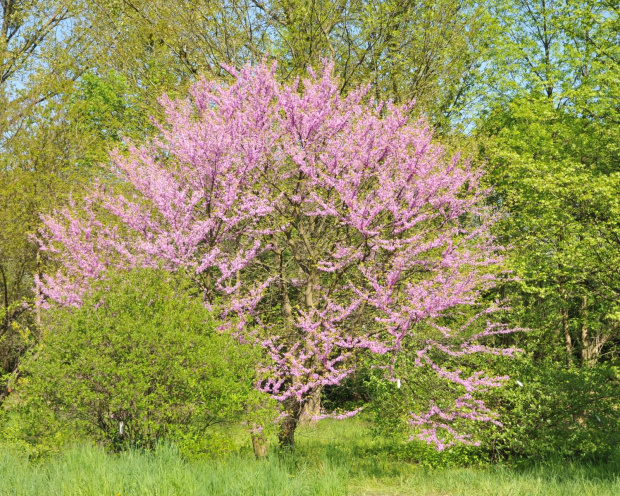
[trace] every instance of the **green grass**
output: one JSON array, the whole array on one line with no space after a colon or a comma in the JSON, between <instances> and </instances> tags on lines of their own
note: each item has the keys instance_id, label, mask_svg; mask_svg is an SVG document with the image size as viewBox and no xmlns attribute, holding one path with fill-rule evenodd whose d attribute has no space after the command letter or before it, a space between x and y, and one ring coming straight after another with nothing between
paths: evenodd
<instances>
[{"instance_id":1,"label":"green grass","mask_svg":"<svg viewBox=\"0 0 620 496\"><path fill-rule=\"evenodd\" d=\"M240 447L239 452L215 459L185 461L173 446L163 446L154 453L128 452L114 456L95 446L79 445L37 462L30 462L22 455L7 449L0 451L0 495L46 496L50 495L85 496L213 495L271 495L275 496L332 495L455 495L525 495L557 496L620 495L620 483L617 463L601 466L591 466L565 463L545 464L522 469L503 467L461 468L431 468L403 460L402 452L394 442L372 437L365 422L355 419L343 422L323 421L316 428L307 427L300 430L297 437L298 445L295 454L278 454L275 449L266 460L258 461L253 458L246 445Z\"/></svg>"}]
</instances>

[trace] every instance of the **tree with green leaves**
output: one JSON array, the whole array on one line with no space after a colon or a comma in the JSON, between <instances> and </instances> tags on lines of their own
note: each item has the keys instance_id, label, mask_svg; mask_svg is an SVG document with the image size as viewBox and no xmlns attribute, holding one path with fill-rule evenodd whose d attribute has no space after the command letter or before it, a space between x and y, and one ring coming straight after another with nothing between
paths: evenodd
<instances>
[{"instance_id":1,"label":"tree with green leaves","mask_svg":"<svg viewBox=\"0 0 620 496\"><path fill-rule=\"evenodd\" d=\"M37 271L38 251L28 239L28 234L33 232L38 224L38 216L55 195L54 177L58 177L58 152L45 159L45 153L54 137L48 133L46 142L32 140L34 124L54 97L65 92L78 73L69 67L64 51L76 41L69 32L62 36L76 12L77 2L73 0L1 0L0 5L0 292L0 400L6 394L4 375L13 372L24 349L31 343L33 335L33 321L27 305L32 295L33 274ZM56 152L61 151L61 146L54 146Z\"/></svg>"},{"instance_id":2,"label":"tree with green leaves","mask_svg":"<svg viewBox=\"0 0 620 496\"><path fill-rule=\"evenodd\" d=\"M495 100L481 130L491 136L483 148L483 157L489 166L488 183L494 187L496 205L506 213L497 230L503 240L514 247L510 260L518 280L508 292L522 316L522 323L542 334L541 342L552 343L567 363L590 365L615 355L620 326L619 230L620 226L619 126L620 68L617 13L612 3L584 0L565 2L513 0L496 3L500 30L490 64L489 87L493 89Z\"/></svg>"},{"instance_id":3,"label":"tree with green leaves","mask_svg":"<svg viewBox=\"0 0 620 496\"><path fill-rule=\"evenodd\" d=\"M275 58L279 64L279 75L284 81L303 75L309 66L319 67L324 59L333 59L344 92L360 84L371 83L377 99L392 98L400 102L417 99L417 111L427 113L437 125L448 127L455 125L473 102L476 76L488 46L487 29L491 22L485 9L474 1L441 1L325 0L182 0L175 2L160 0L88 0L83 22L93 28L85 34L93 45L112 47L95 56L100 67L111 67L123 74L152 101L164 91L183 91L196 76L229 79L228 66L239 68L248 63L256 64L267 58Z\"/></svg>"}]
</instances>

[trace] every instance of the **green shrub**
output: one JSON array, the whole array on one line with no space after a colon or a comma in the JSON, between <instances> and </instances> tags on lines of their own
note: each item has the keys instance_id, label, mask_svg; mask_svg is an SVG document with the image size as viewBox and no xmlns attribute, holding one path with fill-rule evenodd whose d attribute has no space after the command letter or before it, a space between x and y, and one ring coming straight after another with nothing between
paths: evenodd
<instances>
[{"instance_id":1,"label":"green shrub","mask_svg":"<svg viewBox=\"0 0 620 496\"><path fill-rule=\"evenodd\" d=\"M512 359L496 360L486 364L479 358L472 356L473 367L487 368L491 375L509 375L510 379L503 387L491 390L486 394L485 402L493 411L498 412L502 427L486 422L466 422L455 425L461 432L471 434L472 438L482 444L478 447L458 445L437 455L416 440L407 444L398 445L398 457L435 466L476 464L489 460L496 461L539 460L543 458L575 459L600 462L609 459L620 444L620 380L614 368L605 365L567 369L555 363L535 362L529 355ZM441 405L448 403L455 392L423 368L417 368L402 359L393 372L401 379L401 389L393 382L384 379L381 373L368 375L366 386L373 398L366 411L374 414L374 430L381 436L393 436L397 439L403 439L415 432L408 423L410 412L421 412L431 400Z\"/></svg>"},{"instance_id":2,"label":"green shrub","mask_svg":"<svg viewBox=\"0 0 620 496\"><path fill-rule=\"evenodd\" d=\"M10 403L22 422L21 430L31 443L62 429L48 421L38 426L33 416L38 412L44 420L47 411L52 411L57 422L95 437L116 449L128 446L152 448L159 439L175 439L196 449L208 449L209 441L208 429L213 426L253 419L267 414L265 397L254 390L257 350L215 330L216 325L199 297L192 294L191 286L183 277L156 270L137 270L129 273L112 274L96 286L81 308L57 309L49 312L41 343L22 366L22 378Z\"/></svg>"},{"instance_id":3,"label":"green shrub","mask_svg":"<svg viewBox=\"0 0 620 496\"><path fill-rule=\"evenodd\" d=\"M534 363L529 358L521 358L509 364L511 380L507 385L496 392L493 404L500 411L503 427L487 434L482 433L483 447L491 452L494 458L574 458L592 460L604 460L609 458L620 443L620 382L613 368L603 365L566 370L555 364Z\"/></svg>"}]
</instances>

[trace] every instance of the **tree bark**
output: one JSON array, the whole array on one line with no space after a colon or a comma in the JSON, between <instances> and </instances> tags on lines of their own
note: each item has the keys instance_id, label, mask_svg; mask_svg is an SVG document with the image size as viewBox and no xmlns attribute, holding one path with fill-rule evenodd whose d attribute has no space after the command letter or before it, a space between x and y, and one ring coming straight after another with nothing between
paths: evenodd
<instances>
[{"instance_id":1,"label":"tree bark","mask_svg":"<svg viewBox=\"0 0 620 496\"><path fill-rule=\"evenodd\" d=\"M262 431L258 433L251 433L251 437L253 449L255 455L257 459L264 459L266 455L267 451L267 446L265 436Z\"/></svg>"},{"instance_id":2,"label":"tree bark","mask_svg":"<svg viewBox=\"0 0 620 496\"><path fill-rule=\"evenodd\" d=\"M565 291L562 291L562 296L563 304L561 312L562 318L562 325L565 343L567 365L569 368L572 364L573 347L572 343L572 339L570 333L569 319L568 308L568 299Z\"/></svg>"},{"instance_id":3,"label":"tree bark","mask_svg":"<svg viewBox=\"0 0 620 496\"><path fill-rule=\"evenodd\" d=\"M317 421L317 417L320 415L321 403L321 394L322 388L318 388L313 391L307 399L303 406L301 410L300 416L299 423L303 425L316 425Z\"/></svg>"},{"instance_id":4,"label":"tree bark","mask_svg":"<svg viewBox=\"0 0 620 496\"><path fill-rule=\"evenodd\" d=\"M593 335L588 328L588 324L587 320L588 314L588 309L587 296L584 296L582 300L581 312L582 314L582 327L581 331L582 345L582 361L584 366L591 367L597 364L603 347L611 337L607 334L603 335L595 331Z\"/></svg>"},{"instance_id":5,"label":"tree bark","mask_svg":"<svg viewBox=\"0 0 620 496\"><path fill-rule=\"evenodd\" d=\"M566 359L568 367L572 364L572 356L573 352L572 341L570 333L569 323L568 316L568 309L566 308L562 310L562 322L565 342L566 354Z\"/></svg>"},{"instance_id":6,"label":"tree bark","mask_svg":"<svg viewBox=\"0 0 620 496\"><path fill-rule=\"evenodd\" d=\"M587 366L591 365L596 362L596 359L593 360L593 348L590 337L588 331L587 317L588 313L587 308L587 296L584 295L582 299L581 311L582 325L581 333L582 341L582 358L583 364Z\"/></svg>"},{"instance_id":7,"label":"tree bark","mask_svg":"<svg viewBox=\"0 0 620 496\"><path fill-rule=\"evenodd\" d=\"M279 442L281 449L293 450L295 443L295 432L298 425L302 409L302 405L294 398L290 398L284 401L285 410L287 414L280 423Z\"/></svg>"}]
</instances>

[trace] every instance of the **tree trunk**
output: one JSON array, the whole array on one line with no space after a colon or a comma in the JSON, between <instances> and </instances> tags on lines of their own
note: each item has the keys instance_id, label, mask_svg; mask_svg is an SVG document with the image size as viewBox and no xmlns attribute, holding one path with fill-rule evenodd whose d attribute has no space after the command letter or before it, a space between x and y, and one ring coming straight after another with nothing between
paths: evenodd
<instances>
[{"instance_id":1,"label":"tree trunk","mask_svg":"<svg viewBox=\"0 0 620 496\"><path fill-rule=\"evenodd\" d=\"M265 458L267 451L267 446L265 437L264 432L255 432L251 433L252 444L254 453L257 459L261 459Z\"/></svg>"},{"instance_id":2,"label":"tree trunk","mask_svg":"<svg viewBox=\"0 0 620 496\"><path fill-rule=\"evenodd\" d=\"M609 339L609 335L602 335L596 332L596 330L593 336L588 327L587 319L588 315L587 296L584 296L582 300L581 312L582 314L582 327L581 331L582 345L582 359L583 365L588 367L595 366L598 362L601 351L603 347Z\"/></svg>"},{"instance_id":3,"label":"tree trunk","mask_svg":"<svg viewBox=\"0 0 620 496\"><path fill-rule=\"evenodd\" d=\"M282 420L280 428L279 439L280 447L284 449L293 450L295 441L294 437L295 431L297 427L297 419L290 416L288 416Z\"/></svg>"},{"instance_id":4,"label":"tree trunk","mask_svg":"<svg viewBox=\"0 0 620 496\"><path fill-rule=\"evenodd\" d=\"M568 309L562 309L562 320L564 336L565 340L566 356L567 364L570 366L572 363L572 356L573 352L572 341L570 333L568 314Z\"/></svg>"},{"instance_id":5,"label":"tree trunk","mask_svg":"<svg viewBox=\"0 0 620 496\"><path fill-rule=\"evenodd\" d=\"M304 404L301 410L299 421L300 424L305 425L316 425L317 421L317 417L320 415L321 405L321 394L322 388L318 388L313 391Z\"/></svg>"},{"instance_id":6,"label":"tree trunk","mask_svg":"<svg viewBox=\"0 0 620 496\"><path fill-rule=\"evenodd\" d=\"M594 349L593 344L588 332L587 315L588 315L587 308L587 296L583 296L581 308L582 326L581 332L582 336L582 357L583 365L588 366L595 364L596 360L594 356Z\"/></svg>"},{"instance_id":7,"label":"tree trunk","mask_svg":"<svg viewBox=\"0 0 620 496\"><path fill-rule=\"evenodd\" d=\"M302 405L294 398L288 398L284 403L286 415L280 423L279 442L281 448L293 451L295 442L295 432L298 425L302 409Z\"/></svg>"},{"instance_id":8,"label":"tree trunk","mask_svg":"<svg viewBox=\"0 0 620 496\"><path fill-rule=\"evenodd\" d=\"M563 302L564 304L561 311L562 313L562 325L565 343L566 355L567 366L571 367L572 361L573 349L569 323L568 304L568 299L566 296L566 292L562 290Z\"/></svg>"}]
</instances>

